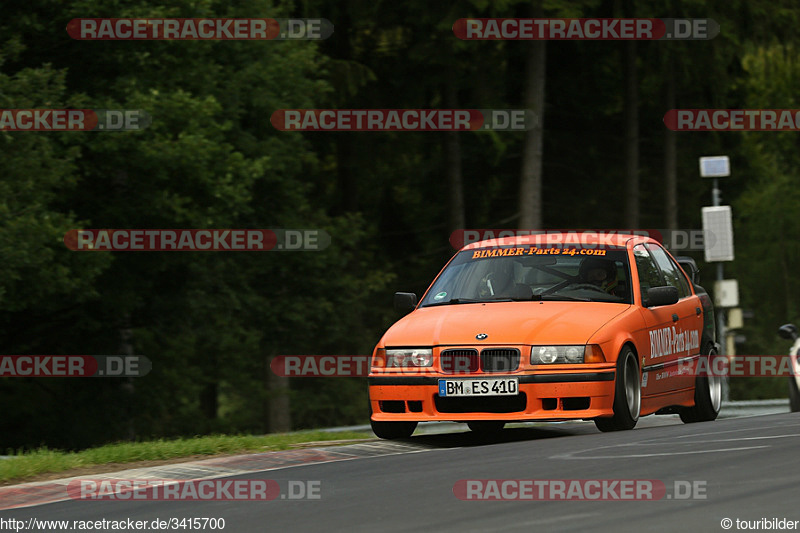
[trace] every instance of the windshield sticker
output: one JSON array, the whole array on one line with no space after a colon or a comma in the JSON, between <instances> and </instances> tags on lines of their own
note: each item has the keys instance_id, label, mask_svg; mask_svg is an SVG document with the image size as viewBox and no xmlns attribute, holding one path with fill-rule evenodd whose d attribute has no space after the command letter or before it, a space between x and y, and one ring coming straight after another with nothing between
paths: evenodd
<instances>
[{"instance_id":1,"label":"windshield sticker","mask_svg":"<svg viewBox=\"0 0 800 533\"><path fill-rule=\"evenodd\" d=\"M539 248L532 246L528 248L501 248L477 250L473 252L472 259L481 259L491 257L501 257L531 255L567 255L572 256L577 255L606 256L607 249L586 249L566 248L562 249L558 248Z\"/></svg>"},{"instance_id":2,"label":"windshield sticker","mask_svg":"<svg viewBox=\"0 0 800 533\"><path fill-rule=\"evenodd\" d=\"M434 297L435 300L440 300L446 297L447 296L447 292L441 292L437 294Z\"/></svg>"}]
</instances>

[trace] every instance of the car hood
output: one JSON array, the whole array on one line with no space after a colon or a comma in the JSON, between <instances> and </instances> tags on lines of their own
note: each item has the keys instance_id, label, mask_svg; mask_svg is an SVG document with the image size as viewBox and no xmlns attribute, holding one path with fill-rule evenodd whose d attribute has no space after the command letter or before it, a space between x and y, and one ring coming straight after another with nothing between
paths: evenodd
<instances>
[{"instance_id":1,"label":"car hood","mask_svg":"<svg viewBox=\"0 0 800 533\"><path fill-rule=\"evenodd\" d=\"M598 329L630 308L630 304L621 304L598 302L576 302L536 301L532 302L504 302L444 305L417 309L397 322L387 331L382 340L384 346L470 345L479 344L495 345L502 344L585 344ZM487 334L485 340L476 340L477 334Z\"/></svg>"}]
</instances>

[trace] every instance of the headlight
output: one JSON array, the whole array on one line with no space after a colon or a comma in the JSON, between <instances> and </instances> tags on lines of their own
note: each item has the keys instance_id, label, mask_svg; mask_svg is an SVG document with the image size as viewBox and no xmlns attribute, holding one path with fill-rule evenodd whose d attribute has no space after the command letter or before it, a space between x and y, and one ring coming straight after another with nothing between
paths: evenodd
<instances>
[{"instance_id":1,"label":"headlight","mask_svg":"<svg viewBox=\"0 0 800 533\"><path fill-rule=\"evenodd\" d=\"M572 363L582 363L584 359L584 347L568 346L565 350L565 358L567 362Z\"/></svg>"},{"instance_id":2,"label":"headlight","mask_svg":"<svg viewBox=\"0 0 800 533\"><path fill-rule=\"evenodd\" d=\"M575 345L573 346L532 346L531 349L530 363L535 365L538 364L559 364L582 363L584 362L585 345Z\"/></svg>"},{"instance_id":3,"label":"headlight","mask_svg":"<svg viewBox=\"0 0 800 533\"><path fill-rule=\"evenodd\" d=\"M432 365L432 348L408 348L406 349L386 349L387 368L423 367L428 367Z\"/></svg>"}]
</instances>

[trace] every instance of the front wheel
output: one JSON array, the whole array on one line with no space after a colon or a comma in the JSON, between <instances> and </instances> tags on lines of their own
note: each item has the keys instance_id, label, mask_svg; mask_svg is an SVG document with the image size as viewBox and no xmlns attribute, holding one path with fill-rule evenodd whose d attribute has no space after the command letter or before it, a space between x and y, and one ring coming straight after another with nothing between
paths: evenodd
<instances>
[{"instance_id":1,"label":"front wheel","mask_svg":"<svg viewBox=\"0 0 800 533\"><path fill-rule=\"evenodd\" d=\"M697 375L695 382L695 406L683 409L679 412L681 420L685 423L690 423L708 421L712 421L716 419L719 413L721 406L721 399L722 377L714 374L714 370L713 360L716 355L716 351L711 347L707 356L707 363L706 367L708 371L707 375Z\"/></svg>"},{"instance_id":2,"label":"front wheel","mask_svg":"<svg viewBox=\"0 0 800 533\"><path fill-rule=\"evenodd\" d=\"M800 391L798 391L798 387L796 377L793 376L789 378L789 392L790 408L792 412L800 412Z\"/></svg>"},{"instance_id":3,"label":"front wheel","mask_svg":"<svg viewBox=\"0 0 800 533\"><path fill-rule=\"evenodd\" d=\"M641 407L641 377L635 354L631 348L626 346L619 355L617 362L615 385L615 396L613 406L614 413L612 417L594 419L596 427L603 432L633 429L638 421Z\"/></svg>"},{"instance_id":4,"label":"front wheel","mask_svg":"<svg viewBox=\"0 0 800 533\"><path fill-rule=\"evenodd\" d=\"M413 433L417 426L417 422L378 422L370 420L372 430L377 437L384 439L401 439L410 437Z\"/></svg>"}]
</instances>

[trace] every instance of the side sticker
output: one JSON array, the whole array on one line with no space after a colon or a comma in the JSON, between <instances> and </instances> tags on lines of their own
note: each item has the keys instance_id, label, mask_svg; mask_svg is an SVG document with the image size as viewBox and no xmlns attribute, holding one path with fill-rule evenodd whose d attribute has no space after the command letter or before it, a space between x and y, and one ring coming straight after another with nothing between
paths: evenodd
<instances>
[{"instance_id":1,"label":"side sticker","mask_svg":"<svg viewBox=\"0 0 800 533\"><path fill-rule=\"evenodd\" d=\"M692 351L699 348L699 330L679 330L674 326L670 326L649 331L650 341L650 357L653 359L674 354L680 354L684 352L691 355Z\"/></svg>"}]
</instances>

